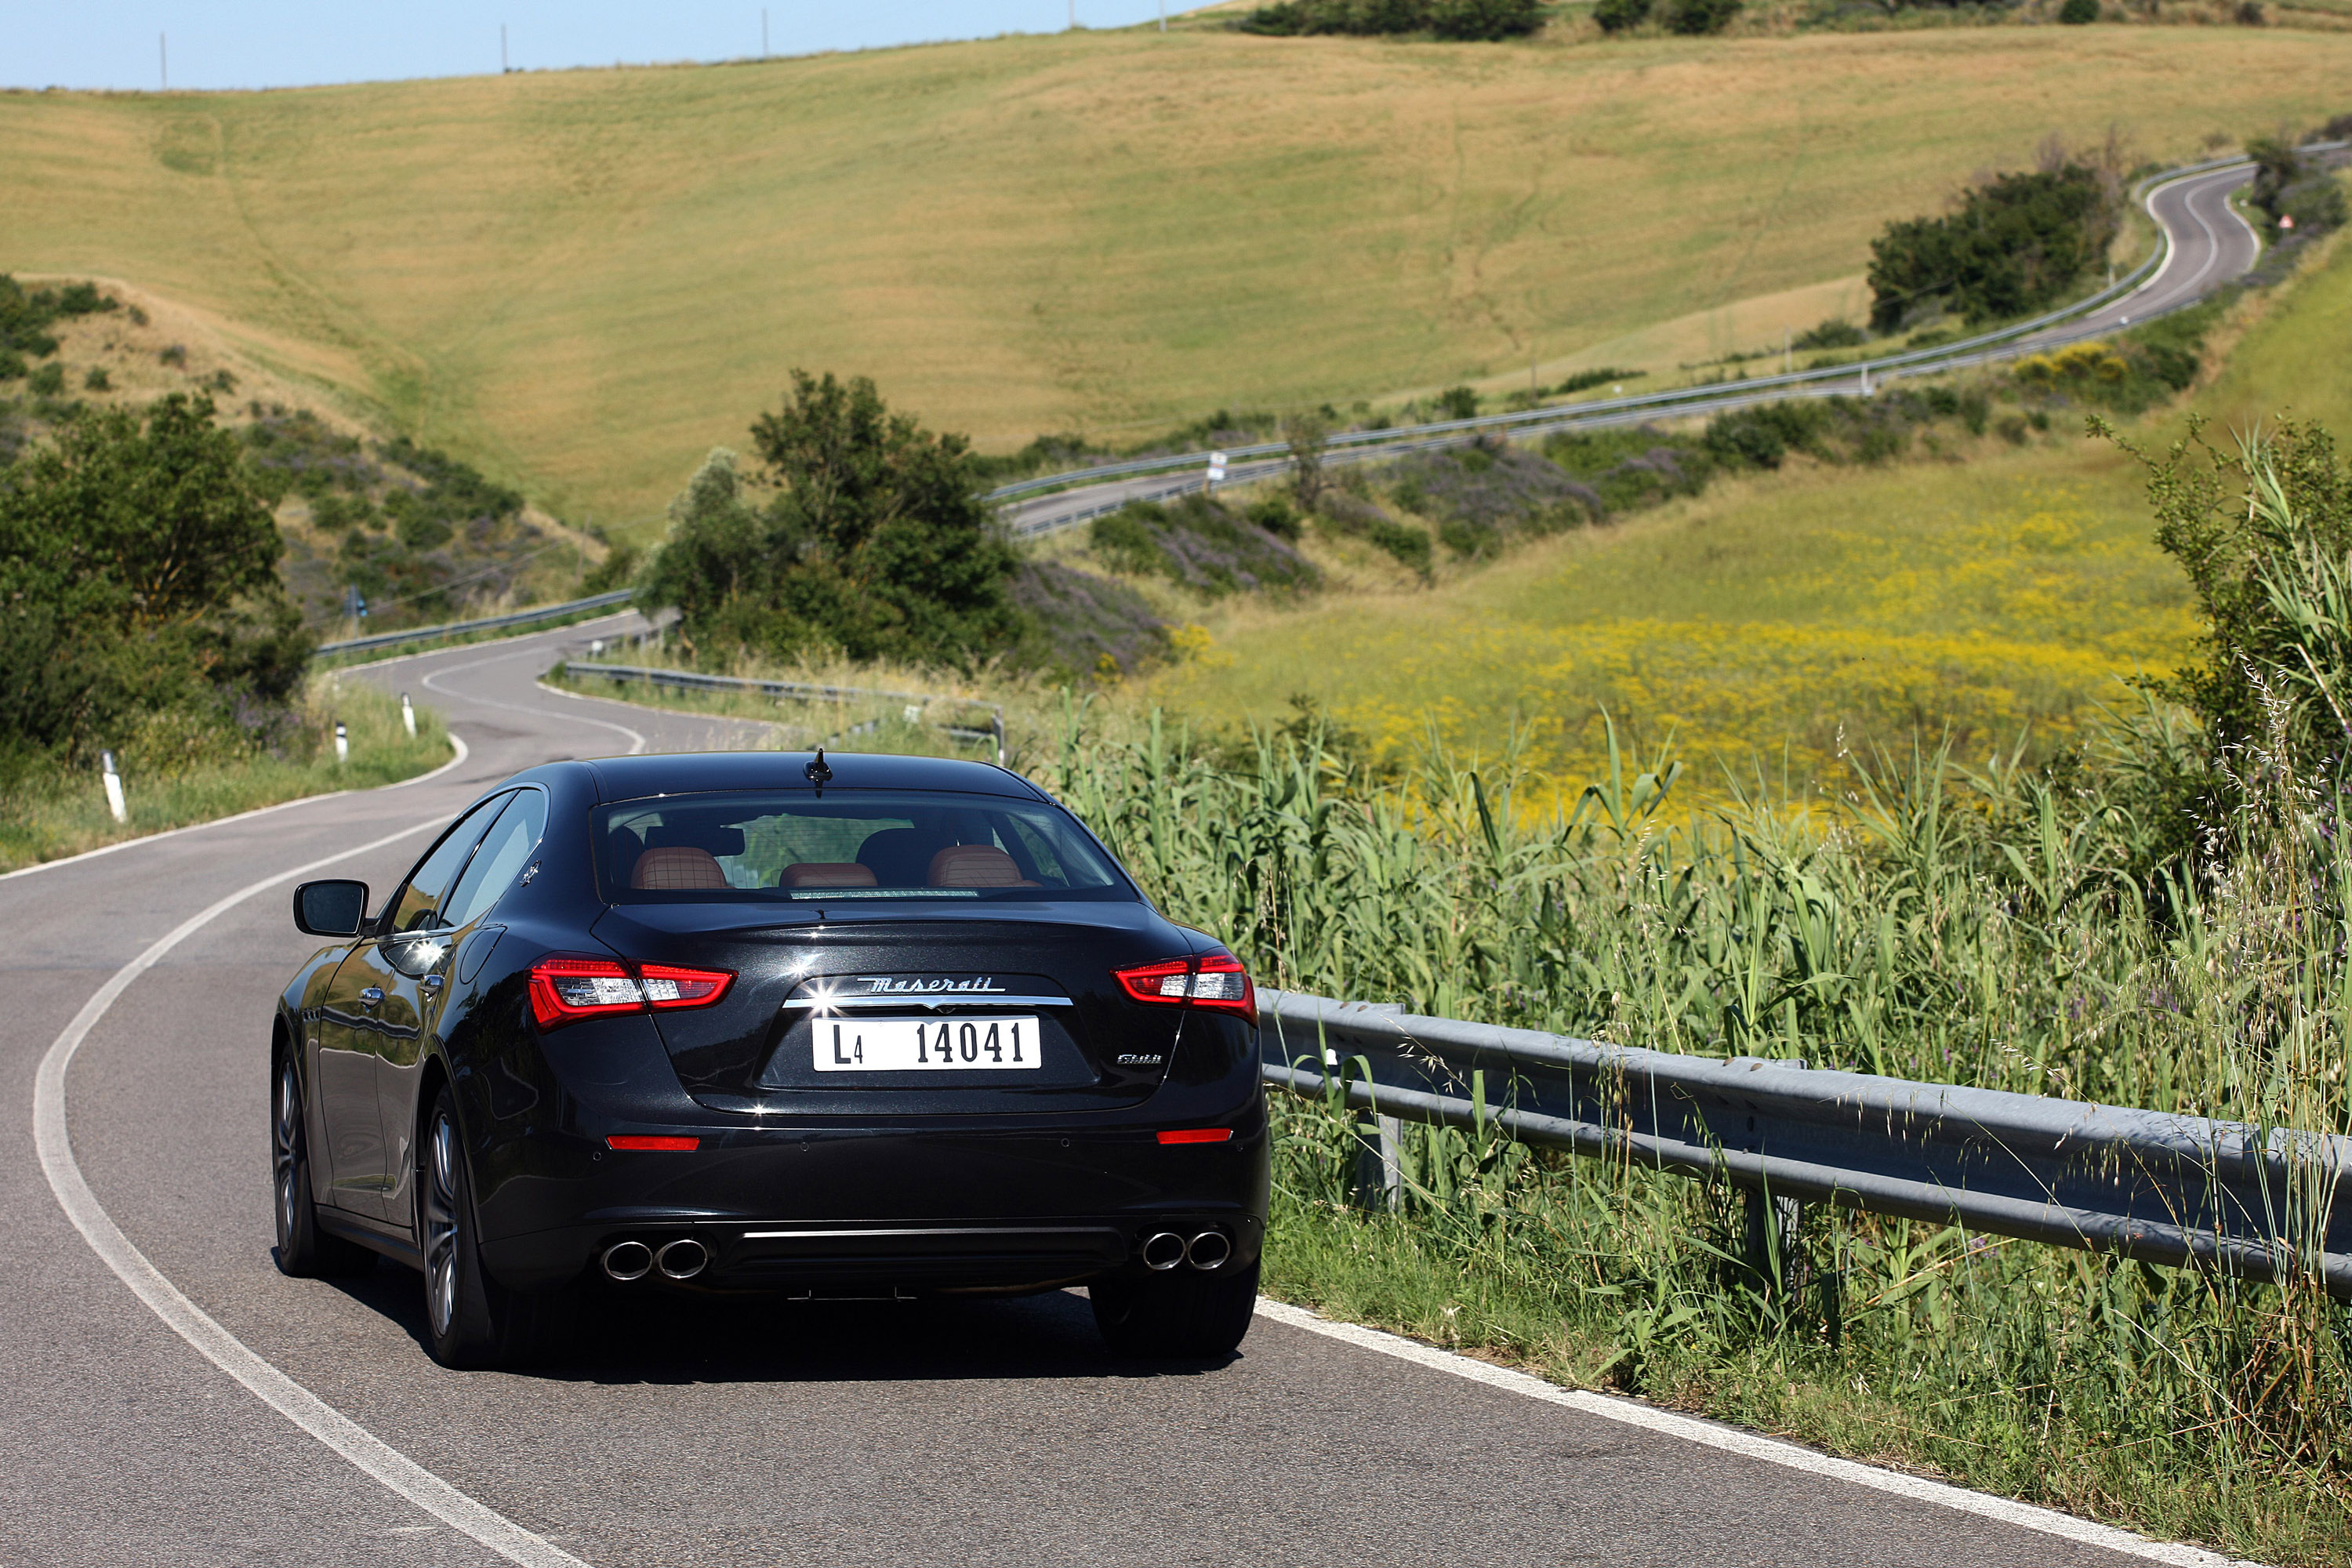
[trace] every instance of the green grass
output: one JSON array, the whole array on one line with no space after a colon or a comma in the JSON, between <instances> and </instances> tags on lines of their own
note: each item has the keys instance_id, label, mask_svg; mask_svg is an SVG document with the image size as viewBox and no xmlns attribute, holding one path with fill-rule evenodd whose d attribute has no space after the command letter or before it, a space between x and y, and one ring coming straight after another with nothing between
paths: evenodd
<instances>
[{"instance_id":1,"label":"green grass","mask_svg":"<svg viewBox=\"0 0 2352 1568\"><path fill-rule=\"evenodd\" d=\"M397 699L365 686L344 686L329 675L313 678L304 700L305 731L286 755L261 754L226 761L203 761L153 773L126 761L123 775L128 823L112 821L96 768L23 781L0 795L0 871L79 853L123 839L165 831L302 797L341 790L373 787L414 776L448 761L452 747L438 714L419 708L415 739L404 734ZM331 735L337 719L346 723L352 751L349 764L337 763Z\"/></svg>"},{"instance_id":2,"label":"green grass","mask_svg":"<svg viewBox=\"0 0 2352 1568\"><path fill-rule=\"evenodd\" d=\"M1302 693L1392 757L1410 753L1432 729L1457 747L1487 752L1516 724L1529 730L1529 761L1571 791L1602 763L1602 708L1642 744L1671 737L1709 785L1729 772L1809 784L1850 782L1843 757L1948 727L1968 756L2030 736L2040 748L2084 736L2106 707L2130 699L2123 679L2172 668L2194 637L2185 580L2152 545L2138 463L2063 414L2021 449L1992 437L1873 470L1810 465L1726 482L1654 513L1527 547L1424 591L1402 583L1296 609L1255 605L1198 609L1213 646L1150 682L1151 698L1205 721L1277 720ZM2352 398L2335 352L2352 331L2352 248L2339 247L2326 264L2239 308L2243 331L2216 379L2129 428L2137 439L2161 445L2203 410L2224 436L2286 412L2352 428Z\"/></svg>"},{"instance_id":3,"label":"green grass","mask_svg":"<svg viewBox=\"0 0 2352 1568\"><path fill-rule=\"evenodd\" d=\"M794 365L875 376L896 404L998 449L1073 426L1114 439L1167 428L1215 407L1349 402L1606 362L1664 370L1609 345L1667 321L1682 358L1756 347L1813 324L1886 219L1927 209L1985 166L2021 166L2051 132L2090 140L2120 123L2151 157L2340 110L2352 37L2263 28L2011 28L1503 46L1255 38L1215 31L1078 33L724 67L579 71L243 94L0 93L0 269L120 278L174 302L270 374L324 387L563 511L642 532L710 444L735 440Z\"/></svg>"}]
</instances>

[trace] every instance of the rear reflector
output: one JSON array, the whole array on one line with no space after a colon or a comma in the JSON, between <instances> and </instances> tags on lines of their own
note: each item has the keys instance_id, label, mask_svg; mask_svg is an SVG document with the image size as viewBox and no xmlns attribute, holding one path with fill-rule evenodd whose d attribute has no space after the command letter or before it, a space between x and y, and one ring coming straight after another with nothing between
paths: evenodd
<instances>
[{"instance_id":1,"label":"rear reflector","mask_svg":"<svg viewBox=\"0 0 2352 1568\"><path fill-rule=\"evenodd\" d=\"M644 1011L685 1009L710 1005L724 996L735 976L730 972L709 971L659 964L630 966L608 958L551 955L531 965L529 994L534 1016L542 1031L593 1016Z\"/></svg>"},{"instance_id":2,"label":"rear reflector","mask_svg":"<svg viewBox=\"0 0 2352 1568\"><path fill-rule=\"evenodd\" d=\"M1232 1140L1234 1131L1224 1128L1205 1128L1203 1129L1166 1130L1157 1132L1157 1141L1162 1145L1223 1142Z\"/></svg>"},{"instance_id":3,"label":"rear reflector","mask_svg":"<svg viewBox=\"0 0 2352 1568\"><path fill-rule=\"evenodd\" d=\"M691 1136L642 1135L612 1135L606 1139L608 1148L614 1151L645 1152L693 1152L698 1149L698 1138Z\"/></svg>"}]
</instances>

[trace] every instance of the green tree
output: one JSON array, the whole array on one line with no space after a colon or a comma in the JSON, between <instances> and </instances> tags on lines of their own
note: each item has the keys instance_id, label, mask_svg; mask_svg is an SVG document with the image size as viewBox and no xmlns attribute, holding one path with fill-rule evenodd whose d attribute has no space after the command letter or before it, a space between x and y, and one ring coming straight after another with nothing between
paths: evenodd
<instances>
[{"instance_id":1,"label":"green tree","mask_svg":"<svg viewBox=\"0 0 2352 1568\"><path fill-rule=\"evenodd\" d=\"M2106 181L2094 169L2072 161L2054 170L2001 174L1965 194L1958 210L1944 217L1896 221L1874 242L1868 277L1874 294L1872 325L1883 330L1895 327L1922 307L1941 300L1973 321L2021 315L2053 304L2105 257L2120 218Z\"/></svg>"},{"instance_id":2,"label":"green tree","mask_svg":"<svg viewBox=\"0 0 2352 1568\"><path fill-rule=\"evenodd\" d=\"M199 709L224 721L237 704L281 705L300 680L310 646L275 572L282 547L267 500L232 433L216 427L209 397L173 395L137 416L121 410L79 411L63 421L53 440L31 450L0 475L0 662L12 675L0 688L0 742L19 752L63 747L75 752L118 742L144 714L166 708Z\"/></svg>"},{"instance_id":3,"label":"green tree","mask_svg":"<svg viewBox=\"0 0 2352 1568\"><path fill-rule=\"evenodd\" d=\"M670 538L648 573L641 604L677 606L698 657L717 658L739 647L780 657L832 647L860 660L881 658L966 667L1015 646L1024 625L1007 591L1019 561L977 496L981 479L963 437L927 432L911 416L891 413L870 381L796 373L784 407L757 419L751 432L755 449L778 493L764 509L745 501L732 454L714 453L674 508Z\"/></svg>"}]
</instances>

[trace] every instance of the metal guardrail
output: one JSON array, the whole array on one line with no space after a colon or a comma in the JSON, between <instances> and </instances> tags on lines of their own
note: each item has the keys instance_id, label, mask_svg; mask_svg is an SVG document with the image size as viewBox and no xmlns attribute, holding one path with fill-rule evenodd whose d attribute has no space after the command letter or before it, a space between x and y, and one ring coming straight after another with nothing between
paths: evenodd
<instances>
[{"instance_id":1,"label":"metal guardrail","mask_svg":"<svg viewBox=\"0 0 2352 1568\"><path fill-rule=\"evenodd\" d=\"M506 615L381 634L320 644L313 651L317 655L368 650L478 631L527 626L598 608L624 605L633 597L634 590L625 589L550 605L543 605Z\"/></svg>"},{"instance_id":2,"label":"metal guardrail","mask_svg":"<svg viewBox=\"0 0 2352 1568\"><path fill-rule=\"evenodd\" d=\"M1478 1072L1487 1121L1517 1139L1694 1177L1726 1179L1778 1202L1819 1202L2170 1265L2199 1264L2266 1279L2315 1269L2336 1298L2352 1296L2352 1139L1985 1089L1921 1083L1751 1058L1727 1061L1605 1045L1531 1031L1426 1017L1295 993L1259 992L1264 1079L1268 1084L1314 1097L1342 1082L1348 1105L1387 1118L1471 1127L1480 1112L1469 1091Z\"/></svg>"},{"instance_id":3,"label":"metal guardrail","mask_svg":"<svg viewBox=\"0 0 2352 1568\"><path fill-rule=\"evenodd\" d=\"M1416 426L1339 433L1326 444L1325 462L1339 464L1412 451L1466 444L1496 433L1521 438L1567 428L1637 423L1645 418L1716 412L1785 395L1834 395L1852 383L1866 396L1873 378L1884 381L1974 366L2026 350L2021 340L2129 296L2159 272L2171 252L2170 235L2159 226L2158 244L2134 270L2095 292L2042 315L1975 336L1903 353L1732 383L1717 382L1658 392ZM1286 465L1287 443L1269 442L1228 448L1229 472L1220 486L1197 473L1149 491L1013 526L1015 533L1028 538L1054 532L1142 500L1156 500L1265 478ZM1202 451L1124 461L1020 481L991 490L982 499L998 504L1064 487L1076 488L1124 477L1183 468L1205 469L1211 454ZM2249 162L2235 156L2184 165L2146 178L2132 193L2142 203L2173 182ZM2047 348L2104 335L2113 329L2101 327L2046 337L2032 348ZM2339 151L2347 142L2312 142L2300 150L2306 153ZM2141 318L2153 320L2192 302L2185 300Z\"/></svg>"},{"instance_id":4,"label":"metal guardrail","mask_svg":"<svg viewBox=\"0 0 2352 1568\"><path fill-rule=\"evenodd\" d=\"M771 679L729 677L670 668L567 660L562 667L566 676L607 679L618 681L643 681L654 686L695 690L742 690L780 698L837 702L853 699L873 699L924 705L944 700L969 709L987 709L992 716L989 728L983 730L947 724L937 725L944 732L961 739L992 742L1000 766L1007 755L1003 706L971 699L940 698L935 695ZM842 734L856 734L872 729L878 720L845 730Z\"/></svg>"}]
</instances>

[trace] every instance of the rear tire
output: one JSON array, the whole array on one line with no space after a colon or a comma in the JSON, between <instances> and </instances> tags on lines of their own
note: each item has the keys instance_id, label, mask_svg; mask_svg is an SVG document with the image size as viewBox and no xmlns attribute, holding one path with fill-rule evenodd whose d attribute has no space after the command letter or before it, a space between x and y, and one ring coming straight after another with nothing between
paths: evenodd
<instances>
[{"instance_id":1,"label":"rear tire","mask_svg":"<svg viewBox=\"0 0 2352 1568\"><path fill-rule=\"evenodd\" d=\"M480 1260L470 1173L451 1092L445 1085L433 1104L418 1150L419 1167L415 1183L418 1210L417 1232L425 1255L424 1282L429 1348L436 1363L456 1369L489 1369L526 1364L543 1352L556 1302L508 1290L489 1278Z\"/></svg>"},{"instance_id":2,"label":"rear tire","mask_svg":"<svg viewBox=\"0 0 2352 1568\"><path fill-rule=\"evenodd\" d=\"M277 1064L272 1115L273 1188L277 1245L274 1255L280 1272L294 1278L352 1277L373 1270L377 1255L364 1247L325 1232L319 1225L307 1145L306 1104L298 1070L291 1056L281 1056Z\"/></svg>"},{"instance_id":3,"label":"rear tire","mask_svg":"<svg viewBox=\"0 0 2352 1568\"><path fill-rule=\"evenodd\" d=\"M1115 1353L1134 1358L1202 1360L1225 1358L1234 1352L1251 1325L1260 1271L1255 1260L1245 1267L1143 1276L1121 1275L1096 1282L1088 1290L1100 1334Z\"/></svg>"}]
</instances>

